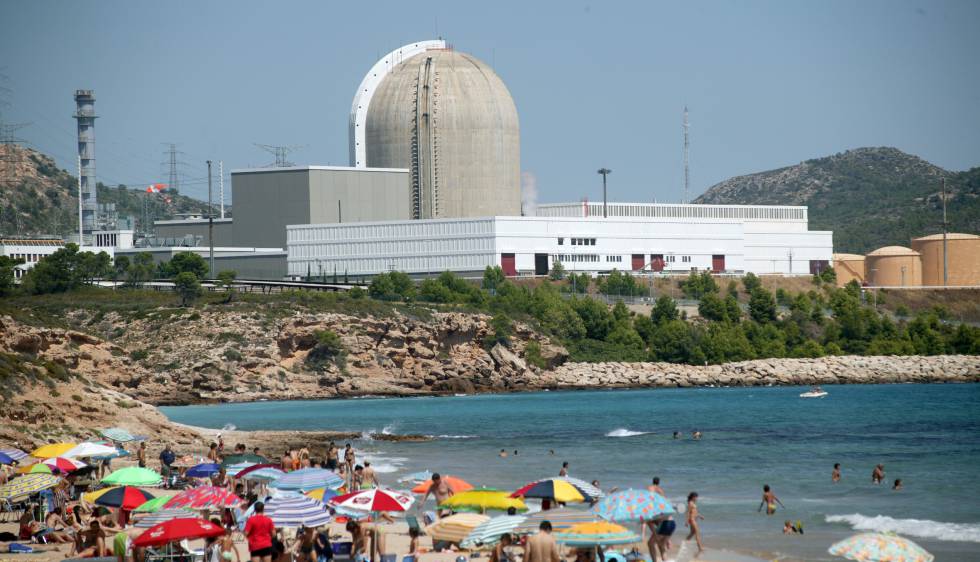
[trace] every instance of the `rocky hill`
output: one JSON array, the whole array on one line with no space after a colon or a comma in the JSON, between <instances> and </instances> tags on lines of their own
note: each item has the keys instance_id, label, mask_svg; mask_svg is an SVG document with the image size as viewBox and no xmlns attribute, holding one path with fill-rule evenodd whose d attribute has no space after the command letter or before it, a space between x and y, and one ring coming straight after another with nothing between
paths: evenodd
<instances>
[{"instance_id":1,"label":"rocky hill","mask_svg":"<svg viewBox=\"0 0 980 562\"><path fill-rule=\"evenodd\" d=\"M758 204L809 205L810 229L834 231L834 244L837 251L861 253L889 244L909 245L910 238L941 231L940 179L945 176L947 182L949 218L952 230L972 233L980 231L980 167L962 173L947 171L920 158L889 147L856 149L782 168L728 179L711 187L694 202L710 204Z\"/></svg>"},{"instance_id":2,"label":"rocky hill","mask_svg":"<svg viewBox=\"0 0 980 562\"><path fill-rule=\"evenodd\" d=\"M0 173L0 236L64 236L77 231L78 219L77 177L58 167L52 158L35 150L10 144L0 146L0 161L5 162ZM149 216L157 220L170 219L181 213L206 213L207 203L181 195L164 196L160 195L146 196L144 185L133 189L126 186L109 187L100 183L97 187L99 203L115 203L119 217L132 216L139 221L143 215L145 204Z\"/></svg>"}]
</instances>

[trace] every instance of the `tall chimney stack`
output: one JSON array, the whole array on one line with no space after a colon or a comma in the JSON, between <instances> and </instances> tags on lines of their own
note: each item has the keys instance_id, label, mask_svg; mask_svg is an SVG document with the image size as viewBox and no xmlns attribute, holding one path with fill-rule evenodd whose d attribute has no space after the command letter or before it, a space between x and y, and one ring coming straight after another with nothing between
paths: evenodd
<instances>
[{"instance_id":1,"label":"tall chimney stack","mask_svg":"<svg viewBox=\"0 0 980 562\"><path fill-rule=\"evenodd\" d=\"M76 90L74 97L76 104L76 111L73 117L77 120L78 142L78 153L80 160L81 222L81 230L86 240L90 240L93 232L97 229L97 214L98 210L97 197L95 155L95 137L94 128L96 116L94 107L95 101L94 90ZM82 245L86 241L80 240L78 244Z\"/></svg>"}]
</instances>

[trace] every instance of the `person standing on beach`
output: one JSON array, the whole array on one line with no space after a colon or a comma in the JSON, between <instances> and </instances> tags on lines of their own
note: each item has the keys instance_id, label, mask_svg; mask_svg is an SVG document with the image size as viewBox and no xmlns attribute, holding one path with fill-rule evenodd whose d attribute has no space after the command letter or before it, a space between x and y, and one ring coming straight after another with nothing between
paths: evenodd
<instances>
[{"instance_id":1,"label":"person standing on beach","mask_svg":"<svg viewBox=\"0 0 980 562\"><path fill-rule=\"evenodd\" d=\"M833 467L832 476L832 482L837 483L840 481L841 477L840 463L835 463Z\"/></svg>"},{"instance_id":2,"label":"person standing on beach","mask_svg":"<svg viewBox=\"0 0 980 562\"><path fill-rule=\"evenodd\" d=\"M355 463L355 452L350 443L346 443L345 447L344 456L344 461L347 466L347 472L352 474L354 469Z\"/></svg>"},{"instance_id":3,"label":"person standing on beach","mask_svg":"<svg viewBox=\"0 0 980 562\"><path fill-rule=\"evenodd\" d=\"M292 471L292 457L289 450L285 450L280 459L280 467L284 472L288 472Z\"/></svg>"},{"instance_id":4,"label":"person standing on beach","mask_svg":"<svg viewBox=\"0 0 980 562\"><path fill-rule=\"evenodd\" d=\"M255 502L254 507L254 513L247 521L244 530L252 562L272 562L273 533L275 529L273 521L269 517L264 515L264 502Z\"/></svg>"},{"instance_id":5,"label":"person standing on beach","mask_svg":"<svg viewBox=\"0 0 980 562\"><path fill-rule=\"evenodd\" d=\"M778 503L781 507L785 508L785 507L775 494L771 490L770 486L767 483L763 488L762 500L757 511L761 511L764 505L765 506L767 515L773 515L776 510L776 504Z\"/></svg>"},{"instance_id":6,"label":"person standing on beach","mask_svg":"<svg viewBox=\"0 0 980 562\"><path fill-rule=\"evenodd\" d=\"M558 476L560 477L564 477L568 476L568 474L569 462L565 461L563 463Z\"/></svg>"},{"instance_id":7,"label":"person standing on beach","mask_svg":"<svg viewBox=\"0 0 980 562\"><path fill-rule=\"evenodd\" d=\"M872 484L881 484L884 480L885 475L884 468L883 464L877 464L872 473Z\"/></svg>"},{"instance_id":8,"label":"person standing on beach","mask_svg":"<svg viewBox=\"0 0 980 562\"><path fill-rule=\"evenodd\" d=\"M161 473L165 480L165 487L169 486L169 479L171 475L172 468L171 467L176 460L176 456L172 449L171 443L167 443L163 451L161 451L159 458L161 465Z\"/></svg>"},{"instance_id":9,"label":"person standing on beach","mask_svg":"<svg viewBox=\"0 0 980 562\"><path fill-rule=\"evenodd\" d=\"M545 520L540 523L538 533L529 537L526 542L524 550L523 562L559 562L561 560L556 542L552 535L552 526L550 521Z\"/></svg>"},{"instance_id":10,"label":"person standing on beach","mask_svg":"<svg viewBox=\"0 0 980 562\"><path fill-rule=\"evenodd\" d=\"M137 451L137 456L138 466L145 469L147 460L146 455L146 445L145 441L141 441Z\"/></svg>"},{"instance_id":11,"label":"person standing on beach","mask_svg":"<svg viewBox=\"0 0 980 562\"><path fill-rule=\"evenodd\" d=\"M327 455L326 468L330 470L336 471L338 467L338 463L339 453L338 449L335 443L332 441L328 444Z\"/></svg>"},{"instance_id":12,"label":"person standing on beach","mask_svg":"<svg viewBox=\"0 0 980 562\"><path fill-rule=\"evenodd\" d=\"M362 474L362 489L366 489L377 488L381 485L374 469L369 461L365 461Z\"/></svg>"},{"instance_id":13,"label":"person standing on beach","mask_svg":"<svg viewBox=\"0 0 980 562\"><path fill-rule=\"evenodd\" d=\"M697 504L698 492L691 492L688 497L687 506L687 516L685 525L689 527L690 531L685 540L689 540L694 537L699 550L696 555L700 555L704 550L698 520L704 520L704 518L699 512Z\"/></svg>"},{"instance_id":14,"label":"person standing on beach","mask_svg":"<svg viewBox=\"0 0 980 562\"><path fill-rule=\"evenodd\" d=\"M442 504L455 494L450 486L441 479L440 473L433 473L431 483L419 505L420 510L431 493L433 495L437 506ZM442 510L438 510L436 515L440 518L444 517L444 513L449 513Z\"/></svg>"}]
</instances>

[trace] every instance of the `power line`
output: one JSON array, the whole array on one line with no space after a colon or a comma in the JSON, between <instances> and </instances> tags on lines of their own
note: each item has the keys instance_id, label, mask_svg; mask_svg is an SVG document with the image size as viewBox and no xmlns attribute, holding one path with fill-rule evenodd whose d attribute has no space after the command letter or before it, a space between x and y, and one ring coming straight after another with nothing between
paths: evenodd
<instances>
[{"instance_id":1,"label":"power line","mask_svg":"<svg viewBox=\"0 0 980 562\"><path fill-rule=\"evenodd\" d=\"M285 146L266 145L257 143L252 143L257 147L274 155L275 157L275 163L264 166L265 167L290 167L296 165L286 159L289 153L302 149L304 147L299 145Z\"/></svg>"}]
</instances>

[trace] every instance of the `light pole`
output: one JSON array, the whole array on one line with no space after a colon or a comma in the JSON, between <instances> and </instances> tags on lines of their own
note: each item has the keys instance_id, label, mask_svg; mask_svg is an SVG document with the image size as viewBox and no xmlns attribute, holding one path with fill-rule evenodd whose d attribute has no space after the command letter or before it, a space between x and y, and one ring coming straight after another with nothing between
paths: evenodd
<instances>
[{"instance_id":1,"label":"light pole","mask_svg":"<svg viewBox=\"0 0 980 562\"><path fill-rule=\"evenodd\" d=\"M605 167L598 169L597 173L603 176L603 218L607 218L607 176L612 173L612 169L604 168Z\"/></svg>"},{"instance_id":2,"label":"light pole","mask_svg":"<svg viewBox=\"0 0 980 562\"><path fill-rule=\"evenodd\" d=\"M209 245L209 272L212 279L215 277L214 264L213 222L212 189L212 161L207 159L208 177L208 223Z\"/></svg>"}]
</instances>

